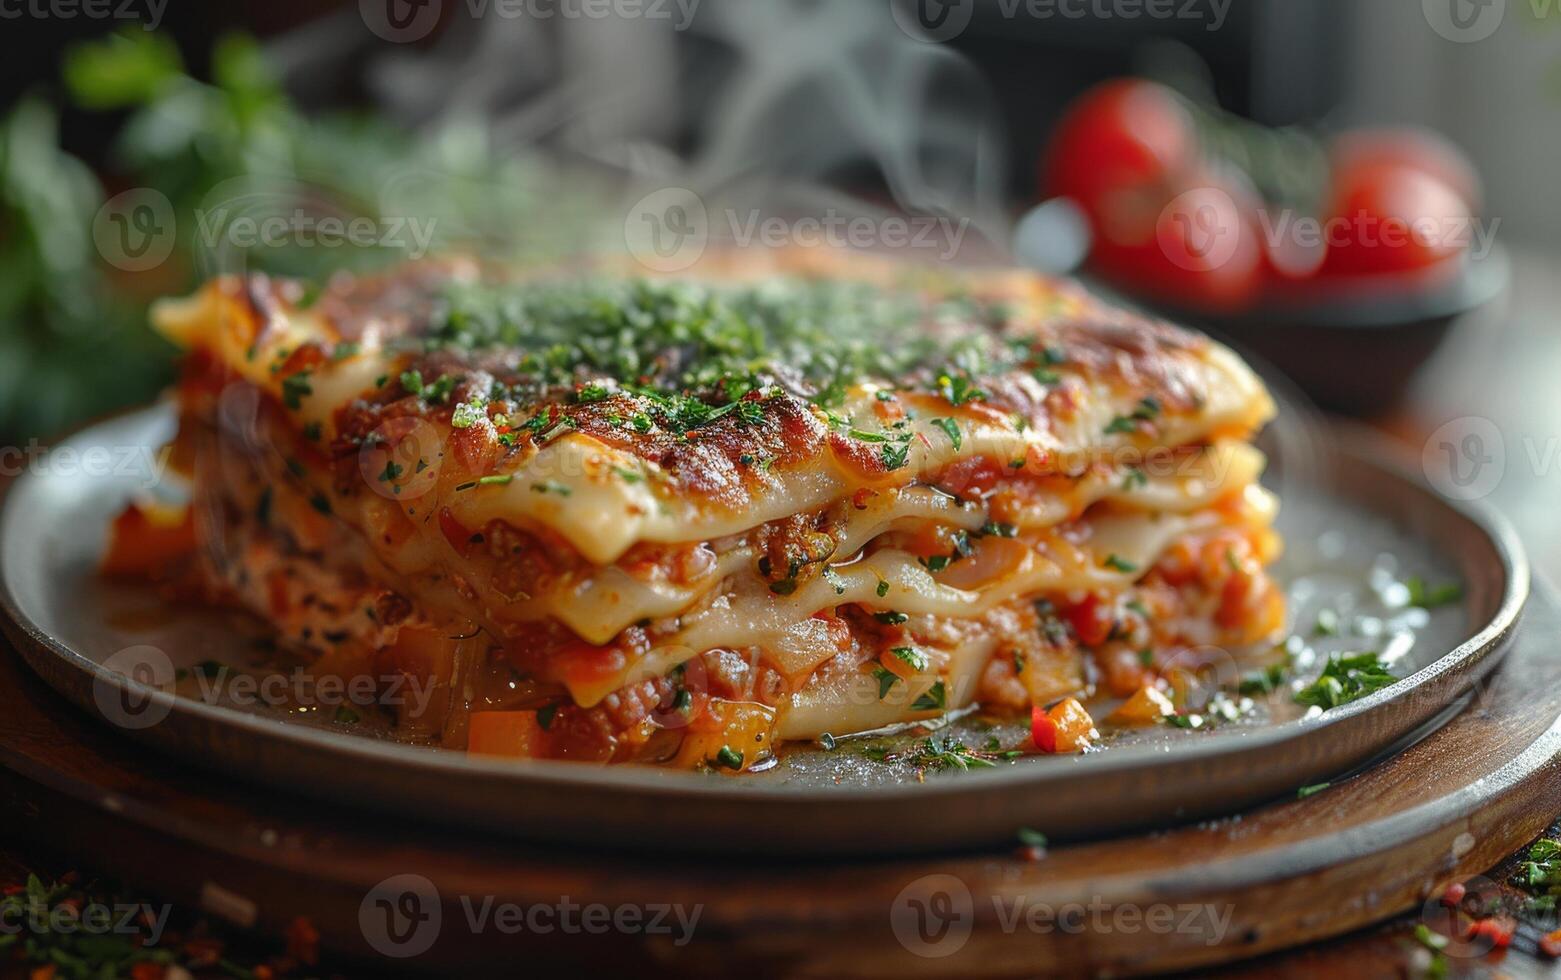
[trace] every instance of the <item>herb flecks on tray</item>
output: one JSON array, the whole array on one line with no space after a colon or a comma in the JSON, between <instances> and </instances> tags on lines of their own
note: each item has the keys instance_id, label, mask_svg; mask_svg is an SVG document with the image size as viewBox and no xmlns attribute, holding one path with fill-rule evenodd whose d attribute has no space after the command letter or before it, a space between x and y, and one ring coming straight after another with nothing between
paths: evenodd
<instances>
[{"instance_id":1,"label":"herb flecks on tray","mask_svg":"<svg viewBox=\"0 0 1561 980\"><path fill-rule=\"evenodd\" d=\"M966 771L976 768L993 768L1001 761L1011 761L1024 753L1015 749L1004 750L993 736L979 749L972 748L953 735L933 735L918 741L906 748L897 748L880 744L865 746L862 750L863 755L875 761L889 763L905 763L916 769L919 777L928 771L940 771L951 769Z\"/></svg>"},{"instance_id":2,"label":"herb flecks on tray","mask_svg":"<svg viewBox=\"0 0 1561 980\"><path fill-rule=\"evenodd\" d=\"M1318 678L1297 692L1294 698L1298 703L1313 706L1325 711L1357 700L1398 681L1376 651L1331 657Z\"/></svg>"}]
</instances>

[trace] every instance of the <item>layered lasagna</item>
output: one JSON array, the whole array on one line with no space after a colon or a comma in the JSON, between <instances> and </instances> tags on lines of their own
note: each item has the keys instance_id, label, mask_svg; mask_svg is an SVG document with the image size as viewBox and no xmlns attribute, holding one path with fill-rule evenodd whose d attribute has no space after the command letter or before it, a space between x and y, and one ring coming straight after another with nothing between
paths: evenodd
<instances>
[{"instance_id":1,"label":"layered lasagna","mask_svg":"<svg viewBox=\"0 0 1561 980\"><path fill-rule=\"evenodd\" d=\"M1274 411L1262 384L1232 352L1202 336L1103 306L1075 288L1013 270L949 273L818 252L713 257L680 279L645 279L608 265L519 275L463 260L424 261L372 278L340 277L322 284L229 276L155 309L156 326L188 352L177 396L181 417L175 452L192 485L188 517L173 522L206 595L251 609L318 675L410 681L432 695L387 708L396 731L450 748L517 757L664 763L736 773L769 765L785 742L837 739L969 710L1028 713L1070 698L1139 696L1163 688L1165 667L1192 650L1258 645L1282 627L1283 599L1264 572L1277 553L1274 498L1257 484L1264 458L1248 441ZM124 534L150 522L132 507L108 561L121 570L152 554L165 566L178 549Z\"/></svg>"}]
</instances>

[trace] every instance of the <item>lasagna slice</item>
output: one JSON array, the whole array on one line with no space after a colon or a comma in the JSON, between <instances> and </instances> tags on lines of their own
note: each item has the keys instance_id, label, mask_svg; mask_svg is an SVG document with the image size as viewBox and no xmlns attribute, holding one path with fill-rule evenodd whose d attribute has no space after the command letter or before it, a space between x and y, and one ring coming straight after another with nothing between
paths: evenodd
<instances>
[{"instance_id":1,"label":"lasagna slice","mask_svg":"<svg viewBox=\"0 0 1561 980\"><path fill-rule=\"evenodd\" d=\"M392 709L405 736L490 754L747 770L770 764L781 742L837 737L940 717L962 708L1024 712L1072 697L1140 695L1190 651L1263 643L1283 626L1283 598L1264 572L1278 552L1274 499L1257 484L1264 458L1247 442L1274 409L1258 379L1228 348L1174 327L1103 307L1072 287L1011 270L949 274L834 254L717 257L679 280L634 278L608 266L517 278L465 260L423 261L375 278L340 277L319 288L288 280L222 278L155 309L156 326L187 351L176 456L190 472L192 561L207 591L255 611L319 674L407 681L433 695Z\"/></svg>"}]
</instances>

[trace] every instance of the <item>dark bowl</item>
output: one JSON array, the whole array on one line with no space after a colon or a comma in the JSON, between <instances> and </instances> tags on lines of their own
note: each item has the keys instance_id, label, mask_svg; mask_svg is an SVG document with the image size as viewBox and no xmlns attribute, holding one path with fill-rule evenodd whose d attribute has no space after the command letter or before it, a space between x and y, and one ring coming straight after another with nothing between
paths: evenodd
<instances>
[{"instance_id":1,"label":"dark bowl","mask_svg":"<svg viewBox=\"0 0 1561 980\"><path fill-rule=\"evenodd\" d=\"M1455 322L1503 296L1512 277L1507 251L1497 244L1480 257L1467 257L1452 273L1432 282L1407 280L1403 277L1362 278L1347 290L1308 291L1237 314L1209 314L1173 307L1142 296L1132 297L1138 305L1168 319L1202 328L1274 364L1321 407L1354 416L1383 414L1402 398L1417 371L1441 344Z\"/></svg>"}]
</instances>

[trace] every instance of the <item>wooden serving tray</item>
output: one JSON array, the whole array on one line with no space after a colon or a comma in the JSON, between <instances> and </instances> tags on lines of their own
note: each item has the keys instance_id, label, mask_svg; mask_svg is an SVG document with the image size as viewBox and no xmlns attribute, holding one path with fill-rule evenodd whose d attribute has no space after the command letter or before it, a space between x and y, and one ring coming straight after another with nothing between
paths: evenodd
<instances>
[{"instance_id":1,"label":"wooden serving tray","mask_svg":"<svg viewBox=\"0 0 1561 980\"><path fill-rule=\"evenodd\" d=\"M1280 800L1233 817L1126 838L1056 847L1037 860L1012 852L818 863L734 858L729 862L669 854L666 840L603 841L599 850L539 846L294 799L155 755L71 706L32 676L10 650L0 653L0 803L10 828L96 871L251 928L280 931L297 915L310 918L328 948L356 956L394 955L408 968L506 971L588 964L647 973L727 973L891 976L1134 973L1217 964L1332 936L1418 908L1449 882L1487 869L1543 831L1561 794L1561 610L1552 589L1537 584L1505 664L1472 692L1451 722L1377 765L1305 798Z\"/></svg>"}]
</instances>

